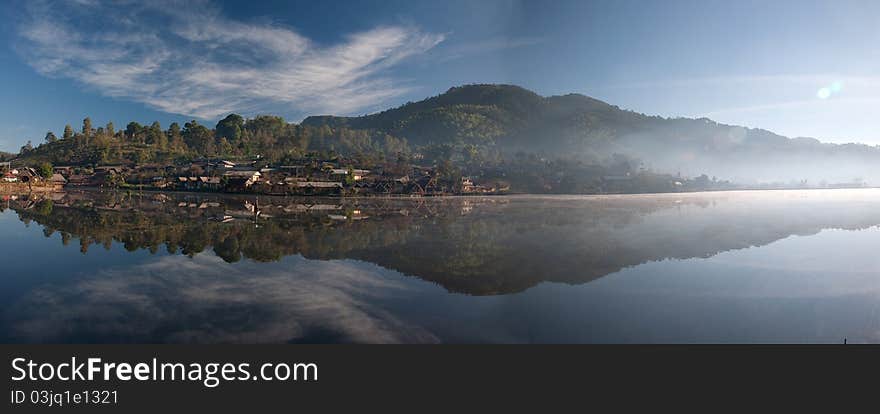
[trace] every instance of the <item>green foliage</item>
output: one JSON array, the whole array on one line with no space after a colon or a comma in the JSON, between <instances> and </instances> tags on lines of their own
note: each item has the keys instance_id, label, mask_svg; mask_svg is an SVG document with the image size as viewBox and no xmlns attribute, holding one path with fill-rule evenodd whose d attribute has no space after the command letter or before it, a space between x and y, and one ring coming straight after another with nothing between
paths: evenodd
<instances>
[{"instance_id":1,"label":"green foliage","mask_svg":"<svg viewBox=\"0 0 880 414\"><path fill-rule=\"evenodd\" d=\"M82 133L84 136L89 137L92 135L92 125L90 117L86 117L83 121Z\"/></svg>"},{"instance_id":2,"label":"green foliage","mask_svg":"<svg viewBox=\"0 0 880 414\"><path fill-rule=\"evenodd\" d=\"M65 126L62 139L66 140L72 138L74 133L72 128L69 124L65 125Z\"/></svg>"},{"instance_id":3,"label":"green foliage","mask_svg":"<svg viewBox=\"0 0 880 414\"><path fill-rule=\"evenodd\" d=\"M230 142L238 142L241 138L245 122L243 117L237 114L230 114L225 118L218 122L215 129L216 136L218 139L225 138Z\"/></svg>"},{"instance_id":4,"label":"green foliage","mask_svg":"<svg viewBox=\"0 0 880 414\"><path fill-rule=\"evenodd\" d=\"M185 123L182 133L184 143L198 153L207 155L216 153L214 142L214 135L209 129L204 126L199 124L196 120L192 120L192 121Z\"/></svg>"},{"instance_id":5,"label":"green foliage","mask_svg":"<svg viewBox=\"0 0 880 414\"><path fill-rule=\"evenodd\" d=\"M51 163L47 162L42 162L39 166L38 170L41 176L45 179L50 179L53 175L53 167Z\"/></svg>"}]
</instances>

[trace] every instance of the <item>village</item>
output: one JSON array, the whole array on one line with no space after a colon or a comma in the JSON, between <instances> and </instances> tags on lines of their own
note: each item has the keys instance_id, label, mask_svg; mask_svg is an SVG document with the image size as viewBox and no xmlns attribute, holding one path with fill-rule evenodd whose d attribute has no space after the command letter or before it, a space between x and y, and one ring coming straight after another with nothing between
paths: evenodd
<instances>
[{"instance_id":1,"label":"village","mask_svg":"<svg viewBox=\"0 0 880 414\"><path fill-rule=\"evenodd\" d=\"M16 166L14 162L0 163L0 191L11 192L32 191L56 191L66 188L113 188L117 189L231 193L246 194L285 195L357 196L383 195L428 196L467 194L499 194L507 192L510 187L478 185L469 177L443 178L434 168L413 166L386 171L381 168L366 169L355 168L341 159L326 160L311 158L304 158L292 165L269 165L258 160L234 161L219 159L205 159L175 164L143 164L84 166L47 166L40 167Z\"/></svg>"}]
</instances>

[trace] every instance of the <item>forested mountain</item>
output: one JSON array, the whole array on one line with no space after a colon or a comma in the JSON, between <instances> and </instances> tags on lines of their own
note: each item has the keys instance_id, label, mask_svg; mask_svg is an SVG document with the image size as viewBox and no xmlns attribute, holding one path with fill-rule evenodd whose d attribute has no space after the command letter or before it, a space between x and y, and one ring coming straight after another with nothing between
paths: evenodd
<instances>
[{"instance_id":1,"label":"forested mountain","mask_svg":"<svg viewBox=\"0 0 880 414\"><path fill-rule=\"evenodd\" d=\"M102 164L126 162L163 162L204 157L244 158L258 156L272 163L310 155L322 157L341 155L362 165L416 163L458 169L462 174L522 177L524 191L591 192L597 177L638 172L642 170L693 177L703 174L744 184L760 182L782 182L837 183L861 180L880 184L880 148L859 144L827 144L811 138L790 139L765 130L720 124L708 119L665 118L632 112L580 94L545 97L515 85L467 85L449 89L446 93L378 113L358 117L312 116L297 125L275 116L258 116L249 120L233 113L217 123L213 129L194 121L164 129L159 123L144 126L134 122L119 130L111 124L95 128L87 117L78 131L67 125L60 139L50 132L37 148L28 143L20 154L21 161L61 164Z\"/></svg>"},{"instance_id":2,"label":"forested mountain","mask_svg":"<svg viewBox=\"0 0 880 414\"><path fill-rule=\"evenodd\" d=\"M371 129L406 138L410 145L449 144L464 147L494 148L511 158L518 152L537 154L544 157L574 159L589 163L600 163L617 153L642 160L644 166L656 171L694 176L704 173L743 183L758 181L849 181L857 178L879 182L880 178L876 166L880 160L879 147L856 144L829 144L810 138L790 139L765 130L720 124L708 119L666 118L635 113L580 94L543 97L520 87L508 85L469 85L453 88L441 95L375 114L359 117L316 116L305 119L302 125Z\"/></svg>"},{"instance_id":3,"label":"forested mountain","mask_svg":"<svg viewBox=\"0 0 880 414\"><path fill-rule=\"evenodd\" d=\"M21 148L19 158L22 163L30 164L49 162L58 165L99 165L125 163L169 162L209 157L238 158L262 158L270 162L282 161L286 158L298 158L308 154L320 157L343 155L371 164L397 158L401 154L408 154L410 150L405 141L376 131L306 126L289 123L280 117L264 115L246 119L236 114L231 114L218 122L213 130L193 120L181 126L174 122L165 130L157 121L148 126L133 122L118 131L112 123L95 128L89 118L84 119L81 131L74 131L70 125L65 126L62 138L57 138L53 132L46 133L45 142L36 147L29 142Z\"/></svg>"}]
</instances>

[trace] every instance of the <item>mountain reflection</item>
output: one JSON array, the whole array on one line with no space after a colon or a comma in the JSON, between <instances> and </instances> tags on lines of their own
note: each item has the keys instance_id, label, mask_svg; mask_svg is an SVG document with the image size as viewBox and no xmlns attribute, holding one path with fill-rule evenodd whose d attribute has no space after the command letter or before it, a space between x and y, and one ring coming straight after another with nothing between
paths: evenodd
<instances>
[{"instance_id":1,"label":"mountain reflection","mask_svg":"<svg viewBox=\"0 0 880 414\"><path fill-rule=\"evenodd\" d=\"M0 209L13 209L24 223L39 223L47 237L59 232L64 245L78 246L83 253L119 242L129 251L146 250L155 253L161 249L198 259L194 263L210 264L208 250L229 264L247 259L253 267L294 255L317 260L356 259L439 284L449 291L478 295L517 293L545 281L581 284L625 268L652 261L706 257L728 250L764 245L790 236L812 234L826 228L861 229L880 224L879 192L872 190L835 190L821 191L742 192L624 196L561 197L482 197L418 199L307 199L206 194L125 194L78 192L5 200ZM393 341L374 330L353 333L356 341ZM267 293L286 283L282 278L266 281ZM186 259L171 256L162 260L184 263Z\"/></svg>"}]
</instances>

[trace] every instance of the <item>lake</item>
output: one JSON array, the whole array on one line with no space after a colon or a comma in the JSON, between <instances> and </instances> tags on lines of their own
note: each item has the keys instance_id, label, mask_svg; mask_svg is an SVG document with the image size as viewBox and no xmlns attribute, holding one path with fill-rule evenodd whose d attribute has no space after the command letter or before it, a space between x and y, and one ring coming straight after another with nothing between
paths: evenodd
<instances>
[{"instance_id":1,"label":"lake","mask_svg":"<svg viewBox=\"0 0 880 414\"><path fill-rule=\"evenodd\" d=\"M3 198L0 207L0 338L4 343L752 343L757 342L834 343L880 342L880 190L861 189L592 196L534 196L386 199L282 198L212 194L75 192Z\"/></svg>"}]
</instances>

